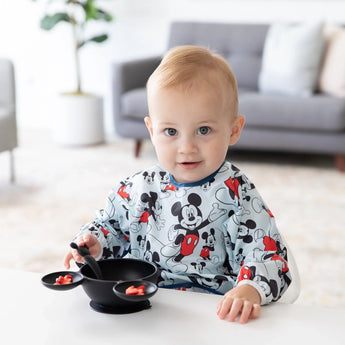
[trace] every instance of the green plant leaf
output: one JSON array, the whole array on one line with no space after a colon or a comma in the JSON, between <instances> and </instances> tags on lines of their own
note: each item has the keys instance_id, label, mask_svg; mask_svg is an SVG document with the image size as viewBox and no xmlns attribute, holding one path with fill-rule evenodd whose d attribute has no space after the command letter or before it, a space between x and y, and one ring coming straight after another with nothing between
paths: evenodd
<instances>
[{"instance_id":1,"label":"green plant leaf","mask_svg":"<svg viewBox=\"0 0 345 345\"><path fill-rule=\"evenodd\" d=\"M107 34L103 34L101 35L95 36L87 40L88 41L96 42L97 43L101 43L108 39L108 35Z\"/></svg>"},{"instance_id":2,"label":"green plant leaf","mask_svg":"<svg viewBox=\"0 0 345 345\"><path fill-rule=\"evenodd\" d=\"M94 0L87 0L85 4L82 5L83 8L85 13L85 20L86 22L92 19L95 20L103 20L109 22L113 20L113 16L109 13L96 7L94 3Z\"/></svg>"},{"instance_id":3,"label":"green plant leaf","mask_svg":"<svg viewBox=\"0 0 345 345\"><path fill-rule=\"evenodd\" d=\"M79 43L78 47L80 48L86 44L90 42L101 43L108 39L108 35L106 34L101 34L103 35L98 35L83 41Z\"/></svg>"},{"instance_id":4,"label":"green plant leaf","mask_svg":"<svg viewBox=\"0 0 345 345\"><path fill-rule=\"evenodd\" d=\"M50 30L53 28L59 23L63 21L65 22L72 23L72 21L70 17L67 13L60 12L53 15L47 15L42 18L40 22L40 27L45 30Z\"/></svg>"},{"instance_id":5,"label":"green plant leaf","mask_svg":"<svg viewBox=\"0 0 345 345\"><path fill-rule=\"evenodd\" d=\"M97 15L97 11L98 11L96 7L95 8L94 0L87 0L82 6L84 10L85 14L85 21L87 21L91 19L96 19Z\"/></svg>"},{"instance_id":6,"label":"green plant leaf","mask_svg":"<svg viewBox=\"0 0 345 345\"><path fill-rule=\"evenodd\" d=\"M97 19L100 19L105 21L108 22L112 21L115 18L109 13L99 9L97 13Z\"/></svg>"}]
</instances>

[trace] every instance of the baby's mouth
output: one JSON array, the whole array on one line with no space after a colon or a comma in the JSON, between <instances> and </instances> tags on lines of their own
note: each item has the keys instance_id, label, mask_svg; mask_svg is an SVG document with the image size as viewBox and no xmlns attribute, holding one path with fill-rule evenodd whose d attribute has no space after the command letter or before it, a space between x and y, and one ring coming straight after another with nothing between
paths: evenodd
<instances>
[{"instance_id":1,"label":"baby's mouth","mask_svg":"<svg viewBox=\"0 0 345 345\"><path fill-rule=\"evenodd\" d=\"M185 169L189 170L194 169L199 166L199 164L202 162L198 161L196 162L182 162L178 164Z\"/></svg>"}]
</instances>

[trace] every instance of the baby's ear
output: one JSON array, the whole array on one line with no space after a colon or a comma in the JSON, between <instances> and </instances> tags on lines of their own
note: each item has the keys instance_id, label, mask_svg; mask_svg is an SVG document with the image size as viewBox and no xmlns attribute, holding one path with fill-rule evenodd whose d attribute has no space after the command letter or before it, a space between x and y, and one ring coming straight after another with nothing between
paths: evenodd
<instances>
[{"instance_id":1,"label":"baby's ear","mask_svg":"<svg viewBox=\"0 0 345 345\"><path fill-rule=\"evenodd\" d=\"M151 138L152 140L153 130L152 125L152 121L150 117L148 116L147 115L144 119L146 126L149 131Z\"/></svg>"},{"instance_id":2,"label":"baby's ear","mask_svg":"<svg viewBox=\"0 0 345 345\"><path fill-rule=\"evenodd\" d=\"M242 115L238 115L235 119L232 125L230 138L229 145L233 145L237 142L240 137L243 127L245 123L245 117Z\"/></svg>"}]
</instances>

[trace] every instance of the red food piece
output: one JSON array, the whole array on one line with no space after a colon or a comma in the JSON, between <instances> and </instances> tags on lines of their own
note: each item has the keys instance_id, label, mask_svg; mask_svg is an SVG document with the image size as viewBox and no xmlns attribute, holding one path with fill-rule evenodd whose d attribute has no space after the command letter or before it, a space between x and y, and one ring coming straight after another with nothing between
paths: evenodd
<instances>
[{"instance_id":1,"label":"red food piece","mask_svg":"<svg viewBox=\"0 0 345 345\"><path fill-rule=\"evenodd\" d=\"M137 294L137 290L134 286L133 284L132 286L128 287L125 292L127 295L135 295Z\"/></svg>"},{"instance_id":2,"label":"red food piece","mask_svg":"<svg viewBox=\"0 0 345 345\"><path fill-rule=\"evenodd\" d=\"M73 279L71 275L65 275L64 279L65 283L68 282L68 283L72 283L73 281Z\"/></svg>"},{"instance_id":3,"label":"red food piece","mask_svg":"<svg viewBox=\"0 0 345 345\"><path fill-rule=\"evenodd\" d=\"M146 286L142 285L137 288L138 292L137 295L144 295L145 293L145 287Z\"/></svg>"},{"instance_id":4,"label":"red food piece","mask_svg":"<svg viewBox=\"0 0 345 345\"><path fill-rule=\"evenodd\" d=\"M62 285L69 284L73 283L73 278L72 276L68 274L68 275L63 276L59 276L56 280L57 281L53 284L56 285Z\"/></svg>"},{"instance_id":5,"label":"red food piece","mask_svg":"<svg viewBox=\"0 0 345 345\"><path fill-rule=\"evenodd\" d=\"M63 276L59 276L56 280L56 281L55 285L59 285L63 284L64 280L64 277Z\"/></svg>"},{"instance_id":6,"label":"red food piece","mask_svg":"<svg viewBox=\"0 0 345 345\"><path fill-rule=\"evenodd\" d=\"M144 295L145 293L145 286L143 285L140 286L136 288L135 289L134 285L132 285L125 290L126 295Z\"/></svg>"}]
</instances>

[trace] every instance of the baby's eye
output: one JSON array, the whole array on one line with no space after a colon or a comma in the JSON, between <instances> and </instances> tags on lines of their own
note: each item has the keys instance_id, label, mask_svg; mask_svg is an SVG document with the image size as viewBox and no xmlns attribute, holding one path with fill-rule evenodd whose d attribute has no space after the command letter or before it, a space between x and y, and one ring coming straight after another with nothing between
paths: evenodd
<instances>
[{"instance_id":1,"label":"baby's eye","mask_svg":"<svg viewBox=\"0 0 345 345\"><path fill-rule=\"evenodd\" d=\"M207 126L203 126L199 128L198 129L198 134L202 135L206 135L210 133L211 129L211 128Z\"/></svg>"},{"instance_id":2,"label":"baby's eye","mask_svg":"<svg viewBox=\"0 0 345 345\"><path fill-rule=\"evenodd\" d=\"M164 131L164 133L168 136L173 136L177 135L177 130L173 128L166 128Z\"/></svg>"}]
</instances>

